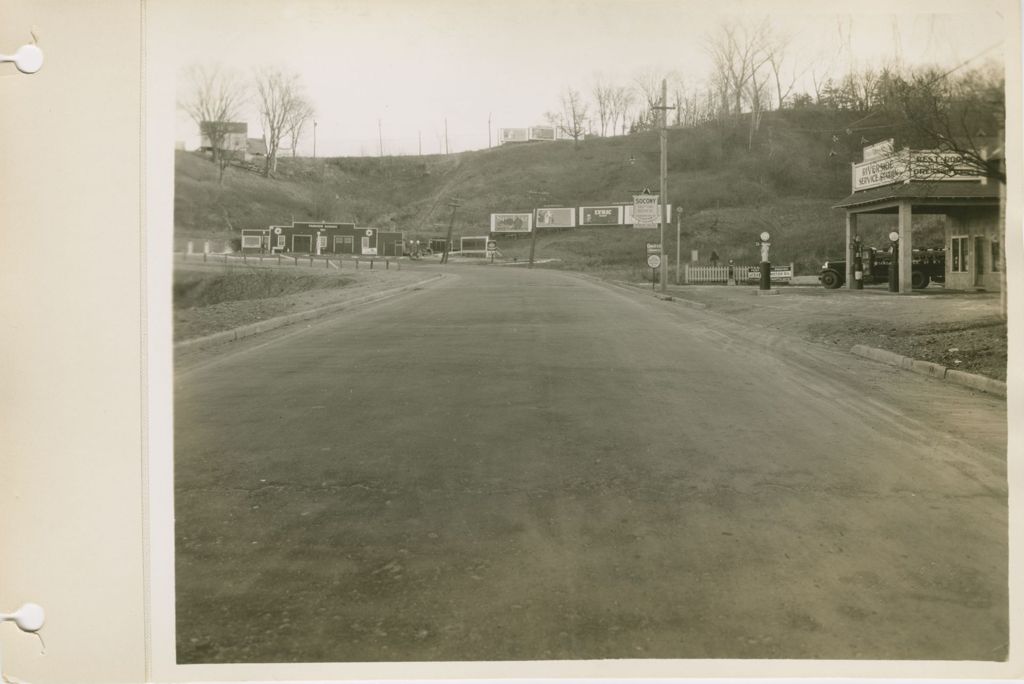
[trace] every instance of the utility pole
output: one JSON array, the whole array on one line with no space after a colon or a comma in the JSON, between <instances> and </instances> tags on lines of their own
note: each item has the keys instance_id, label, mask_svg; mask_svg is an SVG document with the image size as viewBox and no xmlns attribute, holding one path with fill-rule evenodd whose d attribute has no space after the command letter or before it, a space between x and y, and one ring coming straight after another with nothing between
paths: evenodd
<instances>
[{"instance_id":1,"label":"utility pole","mask_svg":"<svg viewBox=\"0 0 1024 684\"><path fill-rule=\"evenodd\" d=\"M667 263L665 258L664 239L664 230L667 194L667 109L667 79L663 79L662 84L661 106L660 153L660 187L659 218L661 249L661 262L660 267L661 289L662 293L667 292Z\"/></svg>"},{"instance_id":2,"label":"utility pole","mask_svg":"<svg viewBox=\"0 0 1024 684\"><path fill-rule=\"evenodd\" d=\"M536 241L538 229L536 218L536 208L533 213L533 223L531 233L531 242L530 247L528 268L533 269ZM550 194L546 191L528 191L528 194L534 196L546 197Z\"/></svg>"},{"instance_id":3,"label":"utility pole","mask_svg":"<svg viewBox=\"0 0 1024 684\"><path fill-rule=\"evenodd\" d=\"M317 122L314 118L313 125L313 157L315 160L316 156Z\"/></svg>"},{"instance_id":4,"label":"utility pole","mask_svg":"<svg viewBox=\"0 0 1024 684\"><path fill-rule=\"evenodd\" d=\"M454 223L456 212L459 205L459 201L456 197L449 200L448 205L452 210L450 221L441 261L442 265L448 263L449 248L451 243Z\"/></svg>"},{"instance_id":5,"label":"utility pole","mask_svg":"<svg viewBox=\"0 0 1024 684\"><path fill-rule=\"evenodd\" d=\"M421 131L418 131L418 152L419 156L422 156L422 135Z\"/></svg>"},{"instance_id":6,"label":"utility pole","mask_svg":"<svg viewBox=\"0 0 1024 684\"><path fill-rule=\"evenodd\" d=\"M488 148L490 149L492 145L491 132L491 114L489 111L488 120Z\"/></svg>"},{"instance_id":7,"label":"utility pole","mask_svg":"<svg viewBox=\"0 0 1024 684\"><path fill-rule=\"evenodd\" d=\"M677 224L676 247L675 281L676 286L680 284L680 254L681 232L682 207L676 207L677 215Z\"/></svg>"},{"instance_id":8,"label":"utility pole","mask_svg":"<svg viewBox=\"0 0 1024 684\"><path fill-rule=\"evenodd\" d=\"M444 132L445 148L445 154L448 155L449 153L449 147L448 130L447 117L444 120L444 126L445 134Z\"/></svg>"},{"instance_id":9,"label":"utility pole","mask_svg":"<svg viewBox=\"0 0 1024 684\"><path fill-rule=\"evenodd\" d=\"M382 158L383 154L382 129L381 120L379 117L378 122L379 144L379 156Z\"/></svg>"}]
</instances>

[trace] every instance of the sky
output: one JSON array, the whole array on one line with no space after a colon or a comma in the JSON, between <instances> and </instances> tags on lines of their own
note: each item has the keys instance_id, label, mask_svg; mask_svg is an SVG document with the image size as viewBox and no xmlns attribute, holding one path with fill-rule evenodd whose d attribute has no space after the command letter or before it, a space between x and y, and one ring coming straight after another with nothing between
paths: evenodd
<instances>
[{"instance_id":1,"label":"sky","mask_svg":"<svg viewBox=\"0 0 1024 684\"><path fill-rule=\"evenodd\" d=\"M274 66L298 73L316 110L316 153L320 156L391 154L431 154L443 151L445 123L451 152L484 148L497 142L499 128L542 125L544 112L558 110L560 93L572 86L588 96L596 77L625 85L644 72L674 70L689 84L700 85L711 71L705 37L723 23L769 17L774 31L791 36L789 53L804 81L809 81L808 65L835 75L898 58L905 64L955 65L970 59L1002 58L1004 22L995 0L903 0L899 2L802 2L727 0L564 0L557 2L534 0L357 0L315 1L157 0L158 31L173 43L176 73L192 64L218 64L245 79L261 66ZM198 142L196 126L182 111L177 113L176 137L192 149ZM252 138L261 136L258 113L251 105L244 116ZM312 125L298 147L299 155L313 153ZM181 80L179 98L187 93Z\"/></svg>"}]
</instances>

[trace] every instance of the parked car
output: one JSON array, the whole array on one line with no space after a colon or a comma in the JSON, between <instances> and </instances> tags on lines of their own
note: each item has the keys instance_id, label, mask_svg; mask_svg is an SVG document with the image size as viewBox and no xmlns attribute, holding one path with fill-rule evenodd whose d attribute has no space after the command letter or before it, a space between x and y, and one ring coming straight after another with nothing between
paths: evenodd
<instances>
[{"instance_id":1,"label":"parked car","mask_svg":"<svg viewBox=\"0 0 1024 684\"><path fill-rule=\"evenodd\" d=\"M912 289L923 289L932 281L945 283L945 249L923 249L913 251L911 278ZM862 252L863 282L869 284L888 283L892 255L889 250L880 250L873 248L865 248ZM825 262L822 266L819 280L826 289L835 289L845 284L846 260L830 261Z\"/></svg>"}]
</instances>

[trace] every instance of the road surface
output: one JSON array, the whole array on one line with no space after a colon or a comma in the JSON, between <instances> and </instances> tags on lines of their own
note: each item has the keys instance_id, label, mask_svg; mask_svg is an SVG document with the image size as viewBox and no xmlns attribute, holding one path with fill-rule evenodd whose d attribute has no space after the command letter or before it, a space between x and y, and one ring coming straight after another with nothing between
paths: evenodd
<instances>
[{"instance_id":1,"label":"road surface","mask_svg":"<svg viewBox=\"0 0 1024 684\"><path fill-rule=\"evenodd\" d=\"M555 271L455 266L441 284L285 333L270 335L178 368L175 381L176 567L179 662L308 662L652 658L1003 659L1007 651L1007 490L1005 470L1005 405L1003 401L632 291Z\"/></svg>"}]
</instances>

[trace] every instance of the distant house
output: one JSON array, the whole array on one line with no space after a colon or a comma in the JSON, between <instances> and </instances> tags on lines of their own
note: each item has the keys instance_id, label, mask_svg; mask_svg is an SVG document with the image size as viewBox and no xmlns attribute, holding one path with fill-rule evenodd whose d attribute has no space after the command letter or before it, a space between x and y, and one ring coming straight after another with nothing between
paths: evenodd
<instances>
[{"instance_id":1,"label":"distant house","mask_svg":"<svg viewBox=\"0 0 1024 684\"><path fill-rule=\"evenodd\" d=\"M266 142L263 138L248 138L247 143L245 157L245 161L251 161L254 159L262 159L266 157L268 153Z\"/></svg>"},{"instance_id":2,"label":"distant house","mask_svg":"<svg viewBox=\"0 0 1024 684\"><path fill-rule=\"evenodd\" d=\"M223 136L220 146L220 150L245 156L248 151L248 125L244 122L203 121L200 125L200 150L207 152L212 151L211 132L216 139L218 133Z\"/></svg>"}]
</instances>

